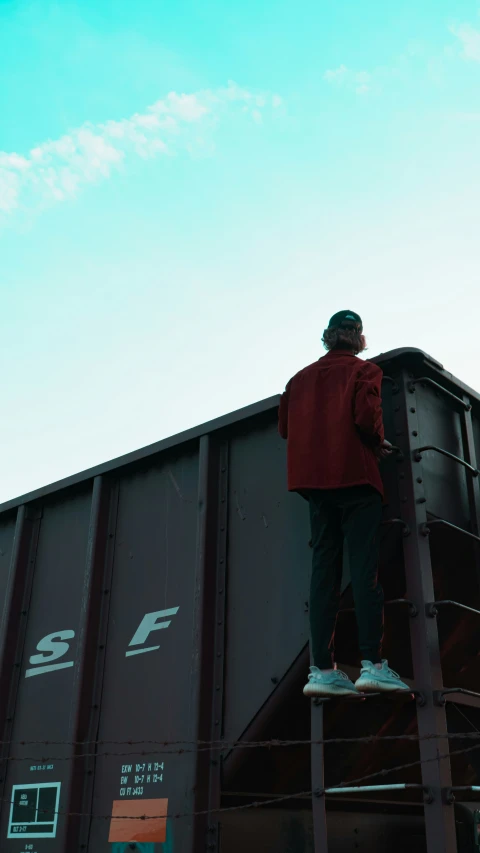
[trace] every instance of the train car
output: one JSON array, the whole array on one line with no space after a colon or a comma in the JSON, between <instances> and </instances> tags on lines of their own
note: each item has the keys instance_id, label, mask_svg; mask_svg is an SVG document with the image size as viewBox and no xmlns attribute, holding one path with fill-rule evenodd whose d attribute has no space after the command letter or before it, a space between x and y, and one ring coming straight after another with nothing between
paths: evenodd
<instances>
[{"instance_id":1,"label":"train car","mask_svg":"<svg viewBox=\"0 0 480 853\"><path fill-rule=\"evenodd\" d=\"M385 371L382 395L386 434L396 452L381 464L386 493L382 531L380 574L385 592L385 656L413 692L398 699L372 696L364 701L309 701L302 694L309 664L308 594L311 557L308 506L299 495L287 492L286 445L277 432L278 395L0 506L0 853L208 853L349 853L360 849L374 853L458 853L480 849L480 499L477 457L480 453L480 396L419 349L399 349L372 359ZM359 662L348 567L345 561L337 641L339 667L353 675Z\"/></svg>"}]
</instances>

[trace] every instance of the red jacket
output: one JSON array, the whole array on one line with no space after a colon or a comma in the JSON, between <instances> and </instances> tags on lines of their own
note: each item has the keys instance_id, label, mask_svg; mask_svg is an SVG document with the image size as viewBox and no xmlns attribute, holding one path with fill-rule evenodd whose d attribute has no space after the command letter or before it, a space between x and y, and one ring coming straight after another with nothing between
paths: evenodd
<instances>
[{"instance_id":1,"label":"red jacket","mask_svg":"<svg viewBox=\"0 0 480 853\"><path fill-rule=\"evenodd\" d=\"M333 350L299 372L289 381L281 398L278 415L278 431L282 438L288 439L287 450L288 491L300 491L306 489L330 489L370 483L384 496L378 461L373 448L383 442L384 434L381 394L382 369L371 362L362 360L346 350Z\"/></svg>"}]
</instances>

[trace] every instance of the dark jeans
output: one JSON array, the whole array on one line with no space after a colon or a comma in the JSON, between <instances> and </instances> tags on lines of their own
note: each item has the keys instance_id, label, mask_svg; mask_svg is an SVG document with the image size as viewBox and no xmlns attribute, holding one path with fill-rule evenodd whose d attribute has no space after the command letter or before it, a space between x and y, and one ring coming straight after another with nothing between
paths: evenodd
<instances>
[{"instance_id":1,"label":"dark jeans","mask_svg":"<svg viewBox=\"0 0 480 853\"><path fill-rule=\"evenodd\" d=\"M339 605L342 576L344 540L348 556L358 631L359 645L362 658L378 664L381 660L383 633L383 591L377 580L382 502L379 492L371 486L361 485L352 487L327 490L310 490L302 495L309 501L313 555L309 611L313 662L318 668L325 669L332 667L335 653L334 644L335 628Z\"/></svg>"}]
</instances>

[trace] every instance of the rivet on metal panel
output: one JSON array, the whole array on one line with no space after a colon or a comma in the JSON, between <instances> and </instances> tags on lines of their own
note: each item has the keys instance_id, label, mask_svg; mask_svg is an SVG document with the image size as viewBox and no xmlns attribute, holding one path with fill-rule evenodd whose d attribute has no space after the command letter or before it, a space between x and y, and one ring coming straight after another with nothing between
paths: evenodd
<instances>
[{"instance_id":1,"label":"rivet on metal panel","mask_svg":"<svg viewBox=\"0 0 480 853\"><path fill-rule=\"evenodd\" d=\"M223 624L222 620L218 620L217 623L217 625L221 626Z\"/></svg>"},{"instance_id":2,"label":"rivet on metal panel","mask_svg":"<svg viewBox=\"0 0 480 853\"><path fill-rule=\"evenodd\" d=\"M423 481L422 477L418 477L417 479L417 483L421 484Z\"/></svg>"},{"instance_id":3,"label":"rivet on metal panel","mask_svg":"<svg viewBox=\"0 0 480 853\"><path fill-rule=\"evenodd\" d=\"M420 497L417 501L417 503L421 504L426 503L426 498L424 497Z\"/></svg>"},{"instance_id":4,"label":"rivet on metal panel","mask_svg":"<svg viewBox=\"0 0 480 853\"><path fill-rule=\"evenodd\" d=\"M98 647L98 648L103 650L105 648L104 644L100 644Z\"/></svg>"},{"instance_id":5,"label":"rivet on metal panel","mask_svg":"<svg viewBox=\"0 0 480 853\"><path fill-rule=\"evenodd\" d=\"M411 413L415 413L416 412L416 408L415 407L411 407L410 410Z\"/></svg>"},{"instance_id":6,"label":"rivet on metal panel","mask_svg":"<svg viewBox=\"0 0 480 853\"><path fill-rule=\"evenodd\" d=\"M222 468L221 470L223 474L226 470L226 467L222 467Z\"/></svg>"},{"instance_id":7,"label":"rivet on metal panel","mask_svg":"<svg viewBox=\"0 0 480 853\"><path fill-rule=\"evenodd\" d=\"M113 533L109 533L108 535L108 539L109 537L110 539L114 537L114 534Z\"/></svg>"},{"instance_id":8,"label":"rivet on metal panel","mask_svg":"<svg viewBox=\"0 0 480 853\"><path fill-rule=\"evenodd\" d=\"M218 592L220 593L218 594L222 594L224 591L224 589L223 588L219 588Z\"/></svg>"},{"instance_id":9,"label":"rivet on metal panel","mask_svg":"<svg viewBox=\"0 0 480 853\"><path fill-rule=\"evenodd\" d=\"M413 430L412 433L412 435L416 437L417 435L418 437L418 432L417 430Z\"/></svg>"},{"instance_id":10,"label":"rivet on metal panel","mask_svg":"<svg viewBox=\"0 0 480 853\"><path fill-rule=\"evenodd\" d=\"M420 531L422 535L426 537L426 536L430 535L430 529L425 523L423 526L422 524Z\"/></svg>"},{"instance_id":11,"label":"rivet on metal panel","mask_svg":"<svg viewBox=\"0 0 480 853\"><path fill-rule=\"evenodd\" d=\"M105 589L104 591L103 589L103 594L105 595L109 594L109 589Z\"/></svg>"}]
</instances>

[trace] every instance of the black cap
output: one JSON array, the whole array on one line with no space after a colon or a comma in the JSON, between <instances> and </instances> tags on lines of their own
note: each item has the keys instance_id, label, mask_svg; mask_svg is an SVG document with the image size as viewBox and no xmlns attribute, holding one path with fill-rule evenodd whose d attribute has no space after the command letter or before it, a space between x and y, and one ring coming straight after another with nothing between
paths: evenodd
<instances>
[{"instance_id":1,"label":"black cap","mask_svg":"<svg viewBox=\"0 0 480 853\"><path fill-rule=\"evenodd\" d=\"M363 326L361 318L356 312L348 310L343 310L333 315L329 322L328 329L337 328L354 328L361 332L363 331Z\"/></svg>"}]
</instances>

